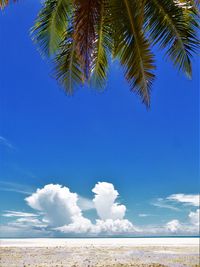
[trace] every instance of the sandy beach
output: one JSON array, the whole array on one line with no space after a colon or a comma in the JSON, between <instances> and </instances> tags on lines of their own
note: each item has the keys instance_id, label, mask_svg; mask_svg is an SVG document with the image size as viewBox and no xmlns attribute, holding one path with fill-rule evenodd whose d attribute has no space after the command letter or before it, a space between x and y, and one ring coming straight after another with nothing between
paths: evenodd
<instances>
[{"instance_id":1,"label":"sandy beach","mask_svg":"<svg viewBox=\"0 0 200 267\"><path fill-rule=\"evenodd\" d=\"M0 267L69 267L90 267L94 266L103 267L118 267L122 266L149 267L199 267L199 242L198 238L115 238L73 239L58 238L54 239L0 239Z\"/></svg>"}]
</instances>

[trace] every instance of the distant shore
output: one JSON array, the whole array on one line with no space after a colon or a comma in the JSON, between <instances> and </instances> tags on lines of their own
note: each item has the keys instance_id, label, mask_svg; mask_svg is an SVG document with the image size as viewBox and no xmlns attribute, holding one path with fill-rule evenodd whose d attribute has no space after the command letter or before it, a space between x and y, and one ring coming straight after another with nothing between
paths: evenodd
<instances>
[{"instance_id":1,"label":"distant shore","mask_svg":"<svg viewBox=\"0 0 200 267\"><path fill-rule=\"evenodd\" d=\"M84 238L34 238L32 239L0 239L0 266L3 267L127 267L131 266L136 267L200 267L199 262L199 238Z\"/></svg>"}]
</instances>

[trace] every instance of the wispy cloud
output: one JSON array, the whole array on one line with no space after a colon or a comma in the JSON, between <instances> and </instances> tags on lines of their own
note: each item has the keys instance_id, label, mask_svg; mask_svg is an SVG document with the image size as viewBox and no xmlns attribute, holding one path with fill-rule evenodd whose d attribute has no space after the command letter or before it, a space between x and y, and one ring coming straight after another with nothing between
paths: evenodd
<instances>
[{"instance_id":1,"label":"wispy cloud","mask_svg":"<svg viewBox=\"0 0 200 267\"><path fill-rule=\"evenodd\" d=\"M0 191L7 191L19 193L28 195L32 194L33 190L33 189L28 186L16 183L3 181L0 181Z\"/></svg>"},{"instance_id":2,"label":"wispy cloud","mask_svg":"<svg viewBox=\"0 0 200 267\"><path fill-rule=\"evenodd\" d=\"M200 195L196 194L187 194L180 193L176 194L173 194L165 198L159 198L151 202L152 205L156 207L170 209L175 211L179 211L183 209L183 206L189 206L198 207L200 204Z\"/></svg>"},{"instance_id":3,"label":"wispy cloud","mask_svg":"<svg viewBox=\"0 0 200 267\"><path fill-rule=\"evenodd\" d=\"M7 139L2 136L0 136L0 145L6 146L7 147L11 149L14 149L14 147Z\"/></svg>"},{"instance_id":4,"label":"wispy cloud","mask_svg":"<svg viewBox=\"0 0 200 267\"><path fill-rule=\"evenodd\" d=\"M156 216L158 215L152 214L141 213L137 215L140 217L147 217Z\"/></svg>"},{"instance_id":5,"label":"wispy cloud","mask_svg":"<svg viewBox=\"0 0 200 267\"><path fill-rule=\"evenodd\" d=\"M46 228L47 226L47 224L43 222L39 219L34 217L23 217L19 218L12 222L8 223L9 226L14 226L20 228L27 228L27 227L32 230L32 229L41 228Z\"/></svg>"},{"instance_id":6,"label":"wispy cloud","mask_svg":"<svg viewBox=\"0 0 200 267\"><path fill-rule=\"evenodd\" d=\"M52 232L47 230L47 224L39 219L35 217L19 217L14 220L9 222L5 224L0 225L0 237L26 237L40 237L51 236Z\"/></svg>"},{"instance_id":7,"label":"wispy cloud","mask_svg":"<svg viewBox=\"0 0 200 267\"><path fill-rule=\"evenodd\" d=\"M25 218L30 217L35 217L39 216L38 214L30 213L25 212L17 211L6 210L2 215L4 217L25 217L23 218L27 217Z\"/></svg>"},{"instance_id":8,"label":"wispy cloud","mask_svg":"<svg viewBox=\"0 0 200 267\"><path fill-rule=\"evenodd\" d=\"M180 211L180 209L172 204L170 204L168 200L163 198L158 198L158 199L150 203L152 204L152 205L156 207L168 209L176 211Z\"/></svg>"},{"instance_id":9,"label":"wispy cloud","mask_svg":"<svg viewBox=\"0 0 200 267\"><path fill-rule=\"evenodd\" d=\"M167 196L167 200L173 201L178 203L182 203L186 205L189 205L197 207L200 205L200 195L196 194L184 194L180 193L182 194L173 194L168 197Z\"/></svg>"}]
</instances>

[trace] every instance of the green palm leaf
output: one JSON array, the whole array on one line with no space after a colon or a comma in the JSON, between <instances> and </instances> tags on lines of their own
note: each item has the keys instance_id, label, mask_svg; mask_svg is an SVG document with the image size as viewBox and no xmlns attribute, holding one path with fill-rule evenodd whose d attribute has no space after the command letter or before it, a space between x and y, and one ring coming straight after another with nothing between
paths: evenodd
<instances>
[{"instance_id":1,"label":"green palm leaf","mask_svg":"<svg viewBox=\"0 0 200 267\"><path fill-rule=\"evenodd\" d=\"M81 67L80 57L79 56L77 52L77 49L76 44L73 39L73 30L71 29L70 28L62 44L60 45L59 52L54 61L56 66L55 69L55 77L58 81L64 88L66 93L70 95L72 95L74 91L74 88L81 84L83 84L84 80L83 71Z\"/></svg>"},{"instance_id":2,"label":"green palm leaf","mask_svg":"<svg viewBox=\"0 0 200 267\"><path fill-rule=\"evenodd\" d=\"M112 41L111 34L112 30L111 29L110 14L108 10L108 1L103 1L101 6L100 15L100 20L98 25L97 26L96 35L97 33L97 40L94 49L92 69L92 75L91 82L92 86L98 88L102 88L104 87L107 75L108 63L108 57L112 50Z\"/></svg>"},{"instance_id":3,"label":"green palm leaf","mask_svg":"<svg viewBox=\"0 0 200 267\"><path fill-rule=\"evenodd\" d=\"M47 0L44 5L44 6L38 15L37 19L33 28L32 29L33 39L40 45L41 51L48 55L54 54L58 48L60 43L62 42L65 36L65 32L67 28L68 23L71 11L72 11L71 0Z\"/></svg>"},{"instance_id":4,"label":"green palm leaf","mask_svg":"<svg viewBox=\"0 0 200 267\"><path fill-rule=\"evenodd\" d=\"M0 0L0 7L2 10L8 5L9 1L10 0Z\"/></svg>"},{"instance_id":5,"label":"green palm leaf","mask_svg":"<svg viewBox=\"0 0 200 267\"><path fill-rule=\"evenodd\" d=\"M161 48L167 48L167 56L173 61L174 65L184 72L190 77L192 72L191 61L192 53L195 52L198 46L198 40L196 36L195 28L197 25L194 18L190 13L195 11L189 9L183 9L181 3L176 3L172 0L152 0L146 2L146 20L147 26L150 30L150 37L154 40L154 44L159 43Z\"/></svg>"},{"instance_id":6,"label":"green palm leaf","mask_svg":"<svg viewBox=\"0 0 200 267\"><path fill-rule=\"evenodd\" d=\"M154 79L153 69L155 68L154 63L154 57L150 49L149 43L145 37L142 28L141 15L143 11L142 8L141 2L137 4L136 1L131 1L125 0L121 1L115 0L113 3L113 19L116 26L115 29L115 35L117 40L115 50L114 56L119 57L121 63L125 69L125 75L127 79L131 86L131 89L137 92L141 97L143 102L148 106L150 105L150 92L152 83Z\"/></svg>"},{"instance_id":7,"label":"green palm leaf","mask_svg":"<svg viewBox=\"0 0 200 267\"><path fill-rule=\"evenodd\" d=\"M78 52L81 60L86 80L90 79L92 68L94 47L97 41L97 39L96 28L100 21L100 15L99 11L101 7L101 4L103 0L74 0L75 2L74 26L74 39L77 45Z\"/></svg>"},{"instance_id":8,"label":"green palm leaf","mask_svg":"<svg viewBox=\"0 0 200 267\"><path fill-rule=\"evenodd\" d=\"M196 53L199 48L198 31L199 27L198 23L199 17L199 0L84 0L45 0L44 5L37 17L36 22L32 30L33 38L39 45L42 52L52 58L55 63L55 75L57 80L64 86L67 93L72 94L76 86L89 81L97 88L101 88L105 86L109 62L111 56L118 59L123 67L127 81L128 81L132 90L140 95L143 102L148 106L150 105L150 96L153 80L154 82L154 56L151 50L151 46L158 45L165 50L167 55L178 69L184 72L190 77L192 73L191 58ZM2 9L9 4L9 0L0 0L0 8Z\"/></svg>"},{"instance_id":9,"label":"green palm leaf","mask_svg":"<svg viewBox=\"0 0 200 267\"><path fill-rule=\"evenodd\" d=\"M8 6L11 2L17 2L17 0L11 0L13 1L9 0L0 0L0 9L2 10Z\"/></svg>"}]
</instances>

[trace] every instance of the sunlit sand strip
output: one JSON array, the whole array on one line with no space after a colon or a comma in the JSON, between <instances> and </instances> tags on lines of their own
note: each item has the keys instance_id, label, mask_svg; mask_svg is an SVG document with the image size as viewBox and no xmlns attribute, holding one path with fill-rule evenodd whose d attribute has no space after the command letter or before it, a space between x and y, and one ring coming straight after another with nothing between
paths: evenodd
<instances>
[{"instance_id":1,"label":"sunlit sand strip","mask_svg":"<svg viewBox=\"0 0 200 267\"><path fill-rule=\"evenodd\" d=\"M199 246L199 238L84 238L44 238L34 238L32 239L0 239L0 246L3 247L58 247L56 246L63 247L72 247L95 246L113 246L111 247L120 246L129 246L127 247L134 246L172 246L176 247L185 246Z\"/></svg>"}]
</instances>

